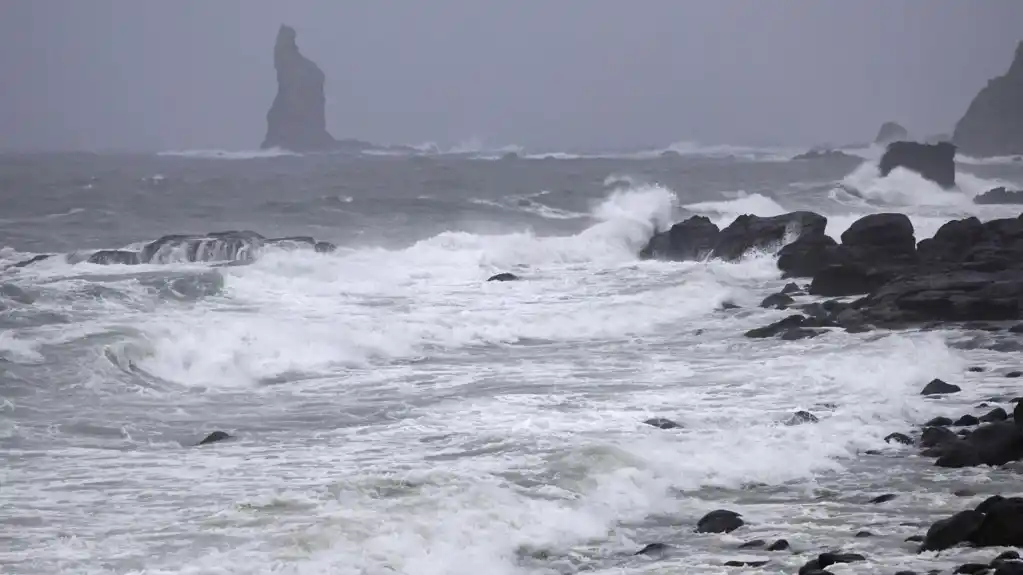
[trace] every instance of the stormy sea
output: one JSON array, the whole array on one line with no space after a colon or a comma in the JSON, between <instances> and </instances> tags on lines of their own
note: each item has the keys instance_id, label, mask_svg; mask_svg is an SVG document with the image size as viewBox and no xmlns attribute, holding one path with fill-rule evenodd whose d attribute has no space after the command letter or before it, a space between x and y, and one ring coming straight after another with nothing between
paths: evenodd
<instances>
[{"instance_id":1,"label":"stormy sea","mask_svg":"<svg viewBox=\"0 0 1023 575\"><path fill-rule=\"evenodd\" d=\"M667 150L606 155L474 150L311 154L202 150L144 154L7 154L0 161L0 572L21 574L354 574L465 575L691 573L794 573L825 550L862 556L829 568L835 573L949 572L961 563L987 563L1003 549L961 547L920 553L914 541L936 521L1020 485L1019 467L939 468L917 448L884 439L894 432L911 434L929 419L1013 407L1008 399L1020 394L1020 346L969 326L865 331L834 329L808 339L750 338L743 334L793 313L759 305L789 282L776 267L776 249L752 250L737 261L665 261L638 256L653 234L696 214L723 228L741 215L773 216L802 209L822 214L834 239L866 213L908 214L920 241L951 219L1016 217L1020 206L973 203L973 197L994 187L1023 188L1023 161L957 157L956 188L945 190L902 168L882 178L876 166L881 149L846 150L851 155L792 161L795 150L679 145ZM735 512L741 526L707 531L696 524L715 509ZM935 378L963 388L955 395L921 396L921 388ZM519 281L486 281L505 272ZM822 299L796 294L799 305Z\"/></svg>"}]
</instances>

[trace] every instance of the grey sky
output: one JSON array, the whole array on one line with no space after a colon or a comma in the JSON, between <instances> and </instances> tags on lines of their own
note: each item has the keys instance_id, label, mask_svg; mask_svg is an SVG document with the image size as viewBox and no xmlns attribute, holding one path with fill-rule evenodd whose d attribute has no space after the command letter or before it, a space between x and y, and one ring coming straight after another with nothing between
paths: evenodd
<instances>
[{"instance_id":1,"label":"grey sky","mask_svg":"<svg viewBox=\"0 0 1023 575\"><path fill-rule=\"evenodd\" d=\"M335 137L410 144L433 141L446 147L476 136L490 146L513 144L546 147L639 147L682 140L759 145L871 140L882 121L894 118L919 135L948 132L987 79L1004 72L1023 33L1022 0L614 0L165 0L4 0L0 5L0 149L255 149L265 134L265 115L276 90L271 49L280 22L297 28L299 47L327 73L328 127Z\"/></svg>"}]
</instances>

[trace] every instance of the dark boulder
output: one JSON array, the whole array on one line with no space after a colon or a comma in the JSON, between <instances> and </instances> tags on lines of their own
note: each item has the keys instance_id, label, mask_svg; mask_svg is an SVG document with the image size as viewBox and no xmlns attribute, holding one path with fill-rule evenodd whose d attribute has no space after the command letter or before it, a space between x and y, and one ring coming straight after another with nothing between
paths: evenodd
<instances>
[{"instance_id":1,"label":"dark boulder","mask_svg":"<svg viewBox=\"0 0 1023 575\"><path fill-rule=\"evenodd\" d=\"M791 295L798 294L802 293L802 288L794 282L790 282L785 285L782 289L780 293L787 295Z\"/></svg>"},{"instance_id":2,"label":"dark boulder","mask_svg":"<svg viewBox=\"0 0 1023 575\"><path fill-rule=\"evenodd\" d=\"M707 514L698 521L695 531L701 533L729 533L744 525L741 515L735 512L728 510L718 509Z\"/></svg>"},{"instance_id":3,"label":"dark boulder","mask_svg":"<svg viewBox=\"0 0 1023 575\"><path fill-rule=\"evenodd\" d=\"M508 272L504 272L492 276L487 279L488 282L496 281L501 282L512 281L516 281L521 279L520 277L514 274Z\"/></svg>"},{"instance_id":4,"label":"dark boulder","mask_svg":"<svg viewBox=\"0 0 1023 575\"><path fill-rule=\"evenodd\" d=\"M893 442L905 445L912 445L913 441L910 437L904 434L895 432L890 434L883 439L887 443L891 443Z\"/></svg>"},{"instance_id":5,"label":"dark boulder","mask_svg":"<svg viewBox=\"0 0 1023 575\"><path fill-rule=\"evenodd\" d=\"M669 545L662 543L652 543L645 546L633 555L660 555L671 549Z\"/></svg>"},{"instance_id":6,"label":"dark boulder","mask_svg":"<svg viewBox=\"0 0 1023 575\"><path fill-rule=\"evenodd\" d=\"M904 213L877 213L865 216L855 221L841 236L842 248L849 253L849 259L867 262L874 266L912 264L916 259L916 243L913 224Z\"/></svg>"},{"instance_id":7,"label":"dark boulder","mask_svg":"<svg viewBox=\"0 0 1023 575\"><path fill-rule=\"evenodd\" d=\"M768 296L761 302L760 307L763 308L769 308L782 310L794 303L794 299L790 296L782 293L776 293Z\"/></svg>"},{"instance_id":8,"label":"dark boulder","mask_svg":"<svg viewBox=\"0 0 1023 575\"><path fill-rule=\"evenodd\" d=\"M646 420L642 423L661 429L671 429L683 427L675 422L671 420L664 418L658 417Z\"/></svg>"},{"instance_id":9,"label":"dark boulder","mask_svg":"<svg viewBox=\"0 0 1023 575\"><path fill-rule=\"evenodd\" d=\"M1012 63L1005 75L990 80L973 99L964 115L956 124L953 135L953 140L963 153L973 156L1005 156L1023 153L1023 40L1017 46Z\"/></svg>"},{"instance_id":10,"label":"dark boulder","mask_svg":"<svg viewBox=\"0 0 1023 575\"><path fill-rule=\"evenodd\" d=\"M838 245L832 237L822 234L805 234L783 247L779 252L777 266L783 273L783 277L813 277L821 270L837 262L836 249Z\"/></svg>"},{"instance_id":11,"label":"dark boulder","mask_svg":"<svg viewBox=\"0 0 1023 575\"><path fill-rule=\"evenodd\" d=\"M780 248L785 240L792 241L803 235L823 235L827 224L827 218L813 212L799 211L772 217L762 217L751 215L741 215L720 232L711 257L727 260L738 260L751 250L760 249Z\"/></svg>"},{"instance_id":12,"label":"dark boulder","mask_svg":"<svg viewBox=\"0 0 1023 575\"><path fill-rule=\"evenodd\" d=\"M908 141L897 141L889 144L879 163L879 169L882 176L888 176L893 169L900 167L916 172L924 178L934 182L943 188L947 189L955 186L955 162L956 146L948 142L943 142L935 144L926 144Z\"/></svg>"},{"instance_id":13,"label":"dark boulder","mask_svg":"<svg viewBox=\"0 0 1023 575\"><path fill-rule=\"evenodd\" d=\"M668 231L655 234L639 254L642 259L658 259L674 261L699 261L708 257L716 245L720 229L705 216L694 216L684 221L674 224Z\"/></svg>"},{"instance_id":14,"label":"dark boulder","mask_svg":"<svg viewBox=\"0 0 1023 575\"><path fill-rule=\"evenodd\" d=\"M783 539L779 539L767 547L767 551L782 551L790 549L790 546L787 540Z\"/></svg>"},{"instance_id":15,"label":"dark boulder","mask_svg":"<svg viewBox=\"0 0 1023 575\"><path fill-rule=\"evenodd\" d=\"M1017 191L1012 191L1008 190L1004 187L998 187L987 191L974 197L973 201L977 204L1023 204L1023 190Z\"/></svg>"},{"instance_id":16,"label":"dark boulder","mask_svg":"<svg viewBox=\"0 0 1023 575\"><path fill-rule=\"evenodd\" d=\"M807 319L804 315L794 314L763 327L750 330L745 333L745 336L751 338L764 338L777 336L790 329L801 327Z\"/></svg>"},{"instance_id":17,"label":"dark boulder","mask_svg":"<svg viewBox=\"0 0 1023 575\"><path fill-rule=\"evenodd\" d=\"M855 155L849 154L840 150L828 149L824 150L818 149L814 149L797 155L792 157L793 161L811 160L852 161L857 161L862 162L863 158Z\"/></svg>"},{"instance_id":18,"label":"dark boulder","mask_svg":"<svg viewBox=\"0 0 1023 575\"><path fill-rule=\"evenodd\" d=\"M265 238L254 231L228 231L224 232L215 232L204 235L172 235L164 236L144 246L140 255L141 263L209 262L221 262L252 261L257 257L265 242Z\"/></svg>"},{"instance_id":19,"label":"dark boulder","mask_svg":"<svg viewBox=\"0 0 1023 575\"><path fill-rule=\"evenodd\" d=\"M823 553L818 556L817 561L821 568L824 569L834 564L858 562L867 560L863 555L853 553Z\"/></svg>"},{"instance_id":20,"label":"dark boulder","mask_svg":"<svg viewBox=\"0 0 1023 575\"><path fill-rule=\"evenodd\" d=\"M984 415L979 418L979 421L985 423L993 423L1008 420L1008 413L1002 407L996 407Z\"/></svg>"},{"instance_id":21,"label":"dark boulder","mask_svg":"<svg viewBox=\"0 0 1023 575\"><path fill-rule=\"evenodd\" d=\"M141 263L140 253L126 250L100 250L90 255L87 259L87 263L106 265L112 265L116 264L125 265L137 265Z\"/></svg>"},{"instance_id":22,"label":"dark boulder","mask_svg":"<svg viewBox=\"0 0 1023 575\"><path fill-rule=\"evenodd\" d=\"M875 138L874 143L879 144L887 144L895 141L906 140L910 137L907 129L895 122L889 121L882 124Z\"/></svg>"},{"instance_id":23,"label":"dark boulder","mask_svg":"<svg viewBox=\"0 0 1023 575\"><path fill-rule=\"evenodd\" d=\"M984 520L980 525L969 537L969 541L980 547L1000 546L1011 547L1023 547L1023 497L1011 497L995 501L986 507Z\"/></svg>"},{"instance_id":24,"label":"dark boulder","mask_svg":"<svg viewBox=\"0 0 1023 575\"><path fill-rule=\"evenodd\" d=\"M205 445L223 441L233 438L227 433L219 430L211 433L201 440L197 445Z\"/></svg>"},{"instance_id":25,"label":"dark boulder","mask_svg":"<svg viewBox=\"0 0 1023 575\"><path fill-rule=\"evenodd\" d=\"M878 504L887 502L895 499L898 495L889 493L890 494L884 494L876 497L870 500L869 503L874 504Z\"/></svg>"},{"instance_id":26,"label":"dark boulder","mask_svg":"<svg viewBox=\"0 0 1023 575\"><path fill-rule=\"evenodd\" d=\"M973 510L968 510L957 513L948 518L937 521L928 529L920 551L938 551L950 548L960 543L968 541L980 527L986 517L983 513Z\"/></svg>"},{"instance_id":27,"label":"dark boulder","mask_svg":"<svg viewBox=\"0 0 1023 575\"><path fill-rule=\"evenodd\" d=\"M960 427L978 425L982 422L977 417L969 414L965 414L955 421L952 425Z\"/></svg>"},{"instance_id":28,"label":"dark boulder","mask_svg":"<svg viewBox=\"0 0 1023 575\"><path fill-rule=\"evenodd\" d=\"M996 466L1023 459L1023 434L1013 421L1000 421L983 425L962 439L958 439L943 446L943 452L934 465L941 467L958 468L985 465Z\"/></svg>"},{"instance_id":29,"label":"dark boulder","mask_svg":"<svg viewBox=\"0 0 1023 575\"><path fill-rule=\"evenodd\" d=\"M790 426L799 425L809 423L816 423L820 420L810 412L801 410L794 413L785 423L785 425Z\"/></svg>"},{"instance_id":30,"label":"dark boulder","mask_svg":"<svg viewBox=\"0 0 1023 575\"><path fill-rule=\"evenodd\" d=\"M953 420L947 417L943 416L939 416L930 420L923 425L928 426L949 426L953 424Z\"/></svg>"},{"instance_id":31,"label":"dark boulder","mask_svg":"<svg viewBox=\"0 0 1023 575\"><path fill-rule=\"evenodd\" d=\"M23 268L35 263L46 260L54 256L54 254L40 254L32 257L26 260L20 261L11 265L7 268Z\"/></svg>"},{"instance_id":32,"label":"dark boulder","mask_svg":"<svg viewBox=\"0 0 1023 575\"><path fill-rule=\"evenodd\" d=\"M961 391L960 387L953 384L949 384L939 379L932 379L923 389L920 393L922 395L934 395L955 393Z\"/></svg>"}]
</instances>

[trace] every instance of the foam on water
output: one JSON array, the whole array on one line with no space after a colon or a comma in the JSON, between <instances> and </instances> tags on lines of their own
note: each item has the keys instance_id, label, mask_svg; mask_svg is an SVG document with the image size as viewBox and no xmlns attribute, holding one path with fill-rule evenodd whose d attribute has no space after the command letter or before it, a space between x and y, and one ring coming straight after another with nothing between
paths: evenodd
<instances>
[{"instance_id":1,"label":"foam on water","mask_svg":"<svg viewBox=\"0 0 1023 575\"><path fill-rule=\"evenodd\" d=\"M300 154L279 148L267 148L269 149L251 150L198 149L196 150L176 150L160 152L156 155L163 156L173 156L189 158L210 159L241 160L270 158L286 156L299 156Z\"/></svg>"}]
</instances>

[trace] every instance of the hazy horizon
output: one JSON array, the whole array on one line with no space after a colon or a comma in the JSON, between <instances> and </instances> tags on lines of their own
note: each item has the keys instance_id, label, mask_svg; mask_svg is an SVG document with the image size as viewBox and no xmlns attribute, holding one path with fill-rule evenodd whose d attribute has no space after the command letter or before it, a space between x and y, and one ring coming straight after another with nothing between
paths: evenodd
<instances>
[{"instance_id":1,"label":"hazy horizon","mask_svg":"<svg viewBox=\"0 0 1023 575\"><path fill-rule=\"evenodd\" d=\"M297 29L299 48L326 73L328 130L338 139L355 138L382 144L419 145L430 141L445 149L472 140L491 148L513 145L547 149L637 149L686 141L707 144L803 146L871 141L883 121L898 121L917 137L950 132L977 92L993 77L1004 73L1022 36L1023 2L996 0L964 3L953 0L865 0L857 3L747 2L736 0L679 3L663 0L632 4L602 0L557 3L454 0L336 4L325 0L276 3L263 0L184 1L158 4L113 0L75 3L65 0L13 0L0 7L0 71L7 80L0 115L0 149L8 151L152 151L198 149L256 150L266 133L266 113L277 90L272 55L277 28L284 23Z\"/></svg>"}]
</instances>

